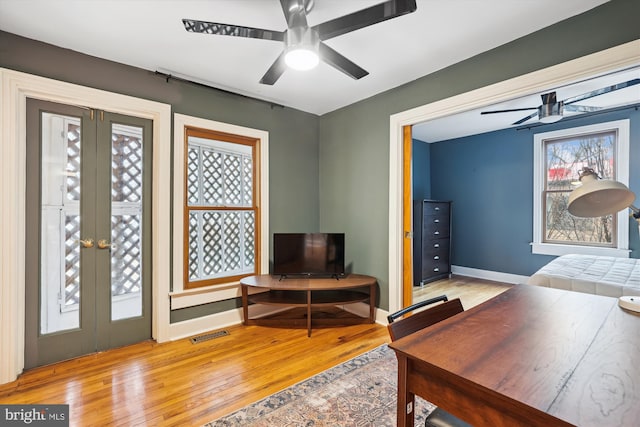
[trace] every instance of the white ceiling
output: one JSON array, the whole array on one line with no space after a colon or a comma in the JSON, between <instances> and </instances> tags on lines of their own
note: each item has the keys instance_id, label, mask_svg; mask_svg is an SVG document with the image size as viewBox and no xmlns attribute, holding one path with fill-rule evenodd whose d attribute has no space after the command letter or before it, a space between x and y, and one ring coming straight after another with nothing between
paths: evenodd
<instances>
[{"instance_id":1,"label":"white ceiling","mask_svg":"<svg viewBox=\"0 0 640 427\"><path fill-rule=\"evenodd\" d=\"M360 80L354 80L322 62L316 69L306 72L287 70L273 86L261 85L259 80L283 49L281 42L244 38L190 33L185 30L181 20L185 18L283 31L287 26L278 0L0 0L0 29L5 31L98 57L175 76L320 115L388 90L600 5L608 0L417 0L417 12L370 26L329 40L325 43L371 73ZM432 142L501 129L528 114L523 112L480 116L478 110L414 126L414 138ZM315 5L307 17L310 26L383 2L378 0L315 0ZM640 101L640 85L615 93L594 98L586 105L607 106ZM557 89L559 100L611 84L607 81L585 82ZM540 104L540 93L487 108L500 109L536 106Z\"/></svg>"},{"instance_id":2,"label":"white ceiling","mask_svg":"<svg viewBox=\"0 0 640 427\"><path fill-rule=\"evenodd\" d=\"M607 0L417 0L417 12L370 26L329 40L325 43L371 73L360 80L354 80L322 62L315 70L305 72L288 70L272 87L259 84L259 80L283 49L281 42L224 36L188 33L180 20L186 18L282 31L287 28L279 0L0 0L0 29L5 31L102 58L154 71L162 71L220 88L320 115L398 86L602 4ZM315 6L308 15L308 24L313 25L383 2L379 0L315 0Z\"/></svg>"}]
</instances>

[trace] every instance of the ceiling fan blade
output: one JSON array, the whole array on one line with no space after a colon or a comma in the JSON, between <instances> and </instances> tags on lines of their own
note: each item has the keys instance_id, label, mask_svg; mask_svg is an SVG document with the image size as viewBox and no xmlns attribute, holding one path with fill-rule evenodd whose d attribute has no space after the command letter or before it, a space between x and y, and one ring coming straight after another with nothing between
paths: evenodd
<instances>
[{"instance_id":1,"label":"ceiling fan blade","mask_svg":"<svg viewBox=\"0 0 640 427\"><path fill-rule=\"evenodd\" d=\"M250 38L280 41L284 41L285 32L275 31L257 28L210 22L188 19L184 19L182 20L186 30L190 32L206 34L230 36Z\"/></svg>"},{"instance_id":2,"label":"ceiling fan blade","mask_svg":"<svg viewBox=\"0 0 640 427\"><path fill-rule=\"evenodd\" d=\"M622 89L635 85L640 84L640 78L636 79L633 79L626 82L620 83L596 90L580 95L573 97L565 99L564 102L565 107L569 104L571 104L600 95L614 91Z\"/></svg>"},{"instance_id":3,"label":"ceiling fan blade","mask_svg":"<svg viewBox=\"0 0 640 427\"><path fill-rule=\"evenodd\" d=\"M327 40L337 36L403 15L414 12L417 8L415 0L390 0L385 2L317 25L311 28L317 30L320 40Z\"/></svg>"},{"instance_id":4,"label":"ceiling fan blade","mask_svg":"<svg viewBox=\"0 0 640 427\"><path fill-rule=\"evenodd\" d=\"M584 105L564 105L563 109L566 111L577 112L593 112L598 111L604 109L603 107L583 106Z\"/></svg>"},{"instance_id":5,"label":"ceiling fan blade","mask_svg":"<svg viewBox=\"0 0 640 427\"><path fill-rule=\"evenodd\" d=\"M488 114L503 113L521 111L525 111L537 109L539 107L528 107L526 108L521 108L509 109L501 110L483 111L479 114L483 115Z\"/></svg>"},{"instance_id":6,"label":"ceiling fan blade","mask_svg":"<svg viewBox=\"0 0 640 427\"><path fill-rule=\"evenodd\" d=\"M537 111L511 124L514 125L518 125L523 123L530 119L531 119L537 116L538 114L538 112Z\"/></svg>"},{"instance_id":7,"label":"ceiling fan blade","mask_svg":"<svg viewBox=\"0 0 640 427\"><path fill-rule=\"evenodd\" d=\"M263 76L260 81L261 84L269 85L273 85L281 76L287 68L286 64L284 60L285 52L283 51Z\"/></svg>"},{"instance_id":8,"label":"ceiling fan blade","mask_svg":"<svg viewBox=\"0 0 640 427\"><path fill-rule=\"evenodd\" d=\"M369 74L368 72L339 53L323 43L319 43L319 54L323 61L356 80L364 77Z\"/></svg>"}]
</instances>

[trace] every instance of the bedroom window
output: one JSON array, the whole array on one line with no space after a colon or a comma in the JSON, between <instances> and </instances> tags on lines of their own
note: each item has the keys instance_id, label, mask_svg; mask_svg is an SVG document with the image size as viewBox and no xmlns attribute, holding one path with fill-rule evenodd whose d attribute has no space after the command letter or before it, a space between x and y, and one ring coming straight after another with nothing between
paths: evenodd
<instances>
[{"instance_id":1,"label":"bedroom window","mask_svg":"<svg viewBox=\"0 0 640 427\"><path fill-rule=\"evenodd\" d=\"M552 255L560 255L568 253L579 253L621 256L628 256L628 213L624 211L620 213L596 218L580 218L572 216L567 210L568 197L578 181L578 172L584 167L593 168L601 178L612 179L628 184L629 120L618 121L537 134L534 137L534 241L532 245L533 253Z\"/></svg>"}]
</instances>

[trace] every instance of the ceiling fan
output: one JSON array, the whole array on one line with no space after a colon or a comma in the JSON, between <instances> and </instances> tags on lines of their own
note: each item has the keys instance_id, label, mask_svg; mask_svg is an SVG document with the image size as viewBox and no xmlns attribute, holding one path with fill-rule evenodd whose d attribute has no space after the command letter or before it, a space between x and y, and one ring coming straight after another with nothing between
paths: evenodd
<instances>
[{"instance_id":1,"label":"ceiling fan","mask_svg":"<svg viewBox=\"0 0 640 427\"><path fill-rule=\"evenodd\" d=\"M182 20L186 30L190 32L217 35L262 39L284 43L284 49L259 82L268 85L273 85L285 71L287 66L295 66L296 54L299 59L312 61L299 65L300 69L311 68L320 59L356 80L366 76L368 72L327 45L323 42L332 38L390 19L415 11L417 7L415 0L390 0L344 16L310 27L307 22L306 15L313 8L314 0L279 0L287 22L287 29L283 31L275 31L257 28L187 19Z\"/></svg>"},{"instance_id":2,"label":"ceiling fan","mask_svg":"<svg viewBox=\"0 0 640 427\"><path fill-rule=\"evenodd\" d=\"M604 107L598 107L579 105L574 105L575 103L607 93L626 88L635 85L640 84L640 79L633 79L628 81L609 86L576 96L559 101L557 100L557 96L555 91L547 93L541 95L542 101L542 105L535 107L530 107L488 111L481 112L481 114L490 114L520 111L536 110L535 112L513 123L512 125L519 125L537 116L539 121L545 123L551 123L562 119L564 111L579 112L592 112L604 109Z\"/></svg>"}]
</instances>

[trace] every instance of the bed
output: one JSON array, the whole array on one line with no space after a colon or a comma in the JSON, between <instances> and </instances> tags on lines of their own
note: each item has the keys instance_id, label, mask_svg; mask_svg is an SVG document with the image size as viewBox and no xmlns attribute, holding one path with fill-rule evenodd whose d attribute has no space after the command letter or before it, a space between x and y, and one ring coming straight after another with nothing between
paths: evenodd
<instances>
[{"instance_id":1,"label":"bed","mask_svg":"<svg viewBox=\"0 0 640 427\"><path fill-rule=\"evenodd\" d=\"M640 296L640 259L571 254L558 257L540 269L528 279L528 284L614 297L627 296Z\"/></svg>"}]
</instances>

